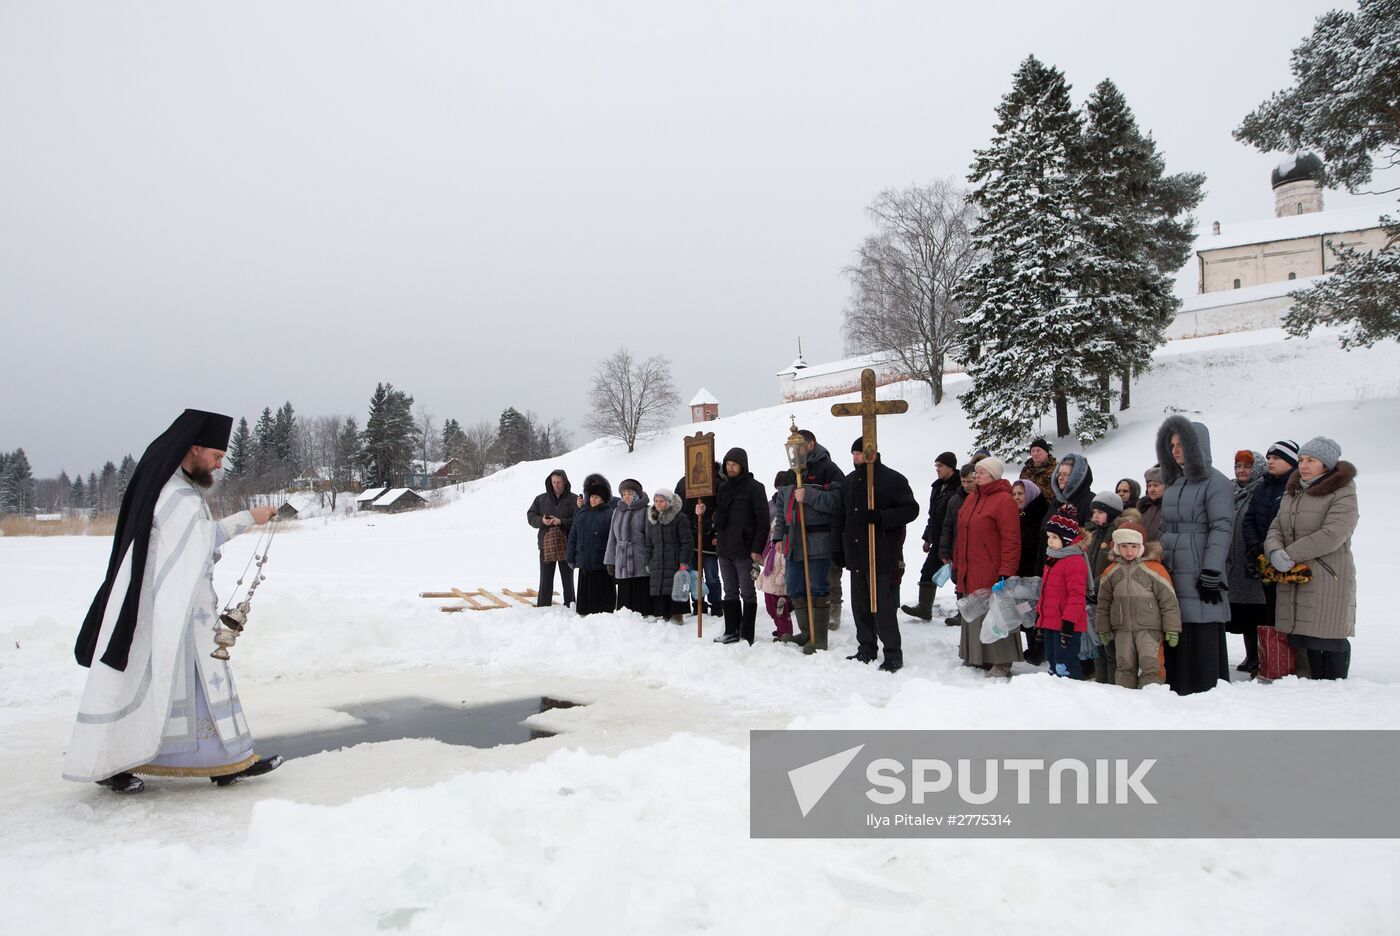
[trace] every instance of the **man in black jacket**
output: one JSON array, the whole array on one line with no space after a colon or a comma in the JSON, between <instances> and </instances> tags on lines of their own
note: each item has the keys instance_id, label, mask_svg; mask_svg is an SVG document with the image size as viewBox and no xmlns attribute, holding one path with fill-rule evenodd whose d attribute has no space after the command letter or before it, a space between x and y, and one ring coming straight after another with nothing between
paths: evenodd
<instances>
[{"instance_id":1,"label":"man in black jacket","mask_svg":"<svg viewBox=\"0 0 1400 936\"><path fill-rule=\"evenodd\" d=\"M568 535L577 504L576 499L571 490L569 479L563 469L556 469L546 478L545 491L536 497L527 512L527 519L530 525L539 531L537 538L540 555L540 580L537 603L540 607L552 605L554 574L556 563L560 571L564 604L569 607L574 601L573 569L564 559ZM553 537L547 545L546 537Z\"/></svg>"},{"instance_id":2,"label":"man in black jacket","mask_svg":"<svg viewBox=\"0 0 1400 936\"><path fill-rule=\"evenodd\" d=\"M754 564L762 561L762 552L769 535L768 500L765 487L749 472L747 451L736 447L725 454L723 465L725 476L717 491L714 525L719 568L723 584L725 632L714 641L729 644L744 640L753 644L757 604L753 572Z\"/></svg>"},{"instance_id":3,"label":"man in black jacket","mask_svg":"<svg viewBox=\"0 0 1400 936\"><path fill-rule=\"evenodd\" d=\"M845 564L851 574L851 604L856 624L858 645L857 653L847 658L866 663L875 660L880 644L884 646L884 659L879 668L893 673L902 667L902 647L896 611L906 528L919 515L919 506L905 477L881 463L877 452L873 466L865 464L862 438L857 438L852 446L854 470L844 478L842 490L842 552ZM873 523L875 537L875 569L869 569L869 531ZM867 474L874 471L874 509L868 507ZM870 607L870 577L875 579L878 608L873 614Z\"/></svg>"},{"instance_id":4,"label":"man in black jacket","mask_svg":"<svg viewBox=\"0 0 1400 936\"><path fill-rule=\"evenodd\" d=\"M1258 557L1263 554L1262 545L1277 514L1289 479L1298 464L1299 452L1298 444L1291 440L1280 440L1271 445L1266 453L1267 472L1253 493L1242 524L1247 571L1258 576ZM1263 586L1266 609L1263 624L1271 628L1275 625L1277 605L1277 585L1266 582Z\"/></svg>"},{"instance_id":5,"label":"man in black jacket","mask_svg":"<svg viewBox=\"0 0 1400 936\"><path fill-rule=\"evenodd\" d=\"M922 537L923 551L928 555L921 568L918 584L919 598L917 606L901 606L905 613L925 621L932 621L934 596L936 588L932 577L943 563L938 548L947 507L955 492L961 489L956 454L944 451L935 461L936 478L931 487L928 520Z\"/></svg>"}]
</instances>

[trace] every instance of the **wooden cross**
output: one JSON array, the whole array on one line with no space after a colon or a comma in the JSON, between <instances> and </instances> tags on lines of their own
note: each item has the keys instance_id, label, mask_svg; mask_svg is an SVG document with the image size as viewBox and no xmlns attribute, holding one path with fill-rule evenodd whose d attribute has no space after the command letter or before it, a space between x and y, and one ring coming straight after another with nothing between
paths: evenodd
<instances>
[{"instance_id":1,"label":"wooden cross","mask_svg":"<svg viewBox=\"0 0 1400 936\"><path fill-rule=\"evenodd\" d=\"M877 416L907 413L908 404L905 400L878 401L876 395L876 375L873 369L865 368L861 376L861 403L835 404L831 407L832 415L840 417L860 417L862 421L863 458L866 466L867 509L875 510L874 475L873 466L878 451L877 438ZM868 575L870 594L870 611L872 615L876 613L878 605L878 591L876 583L875 528L872 522L868 527Z\"/></svg>"}]
</instances>

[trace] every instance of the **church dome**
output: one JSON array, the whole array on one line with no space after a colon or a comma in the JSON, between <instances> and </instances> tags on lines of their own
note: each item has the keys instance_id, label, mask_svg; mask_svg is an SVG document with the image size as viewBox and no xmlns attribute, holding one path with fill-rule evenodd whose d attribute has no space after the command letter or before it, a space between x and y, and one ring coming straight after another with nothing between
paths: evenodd
<instances>
[{"instance_id":1,"label":"church dome","mask_svg":"<svg viewBox=\"0 0 1400 936\"><path fill-rule=\"evenodd\" d=\"M1272 172L1271 183L1274 189L1291 182L1311 180L1322 170L1323 164L1320 158L1311 153L1303 153L1285 157Z\"/></svg>"}]
</instances>

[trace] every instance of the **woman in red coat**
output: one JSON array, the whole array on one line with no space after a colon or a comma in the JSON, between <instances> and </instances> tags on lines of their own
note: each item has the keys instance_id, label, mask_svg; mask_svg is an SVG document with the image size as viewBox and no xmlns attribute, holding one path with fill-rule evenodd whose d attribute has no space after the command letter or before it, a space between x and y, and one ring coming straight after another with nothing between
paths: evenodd
<instances>
[{"instance_id":1,"label":"woman in red coat","mask_svg":"<svg viewBox=\"0 0 1400 936\"><path fill-rule=\"evenodd\" d=\"M1007 577L1016 575L1021 558L1020 513L1012 494L1010 483L1002 478L1004 467L999 459L988 457L977 462L974 475L975 486L959 510L952 562L960 595L970 595L980 589L988 589ZM959 654L966 665L986 668L988 677L1010 678L1012 663L1023 660L1019 631L987 645L981 642L982 618L963 621Z\"/></svg>"}]
</instances>

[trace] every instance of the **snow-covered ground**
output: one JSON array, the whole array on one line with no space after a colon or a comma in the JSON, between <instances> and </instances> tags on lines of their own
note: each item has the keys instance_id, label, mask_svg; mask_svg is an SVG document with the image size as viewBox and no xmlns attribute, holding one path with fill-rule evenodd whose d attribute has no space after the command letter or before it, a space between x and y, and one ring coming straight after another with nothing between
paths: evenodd
<instances>
[{"instance_id":1,"label":"snow-covered ground","mask_svg":"<svg viewBox=\"0 0 1400 936\"><path fill-rule=\"evenodd\" d=\"M131 931L278 932L848 932L859 925L891 933L997 931L1273 932L1290 925L1302 932L1393 932L1386 896L1400 863L1396 841L894 841L750 840L747 733L752 728L1400 728L1400 642L1391 611L1400 596L1400 554L1391 541L1400 513L1390 495L1400 478L1400 348L1342 352L1327 335L1300 342L1265 332L1173 343L1139 384L1121 430L1087 450L1100 491L1153 463L1152 435L1166 412L1185 411L1210 425L1218 463L1282 437L1334 436L1358 468L1362 519L1354 541L1361 587L1351 680L1337 684L1237 682L1191 698L1055 680L1021 665L1010 684L992 684L958 664L956 630L904 619L906 668L894 677L843 659L855 642L849 615L832 638L832 652L812 659L770 642L724 647L696 637L693 618L678 628L622 614L581 619L563 608L441 614L420 590L534 587L537 555L524 510L557 464L579 485L588 471L669 487L680 474L682 425L631 453L596 442L548 464L521 465L466 487L457 500L435 511L302 521L278 536L247 634L232 653L253 732L264 737L346 723L342 705L405 695L454 704L549 696L587 704L530 718L556 736L487 750L405 739L293 760L275 774L221 791L193 781L150 781L146 794L125 798L58 779L84 672L71 661L71 641L104 567L109 542L96 538L0 539L0 870L6 933ZM781 466L790 413L845 461L857 421L831 418L827 399L740 414L709 424L720 452L739 444L765 484ZM916 387L883 388L910 397L911 413L882 421L881 452L925 494L938 451L968 452L972 435L952 397L935 410ZM217 578L225 596L254 546L250 535L229 545ZM1080 895L1069 917L1054 915L1067 889ZM910 537L908 562L918 568L918 526Z\"/></svg>"}]
</instances>

